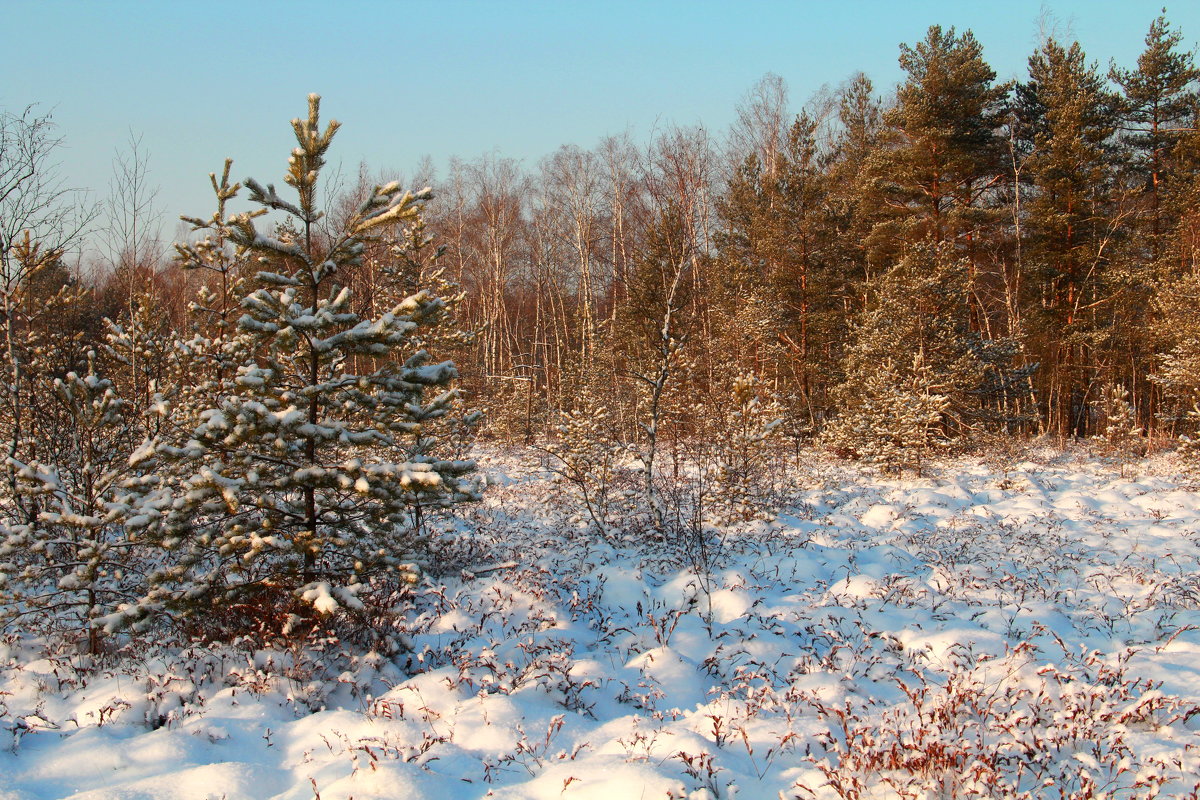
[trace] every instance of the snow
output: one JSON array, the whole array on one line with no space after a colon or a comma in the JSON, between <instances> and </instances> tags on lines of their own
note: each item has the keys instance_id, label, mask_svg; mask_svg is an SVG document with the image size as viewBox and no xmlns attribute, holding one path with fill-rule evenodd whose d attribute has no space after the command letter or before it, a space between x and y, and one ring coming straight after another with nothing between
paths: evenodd
<instances>
[{"instance_id":1,"label":"snow","mask_svg":"<svg viewBox=\"0 0 1200 800\"><path fill-rule=\"evenodd\" d=\"M89 667L82 656L42 654L36 641L18 637L0 642L0 800L172 798L448 798L836 798L835 780L865 797L997 796L1009 784L1034 796L1079 790L1093 779L1110 796L1185 796L1200 775L1200 629L1200 497L1166 460L1117 467L1050 453L1000 471L973 460L939 464L928 477L882 480L807 452L788 470L793 487L776 519L726 530L723 557L711 575L697 575L644 531L601 537L582 528L567 487L514 454L483 453L489 492L454 528L491 567L428 577L406 613L409 650L391 662L374 654L328 655L323 663L297 652L228 650L150 651ZM315 583L305 599L328 612L357 600Z\"/></svg>"}]
</instances>

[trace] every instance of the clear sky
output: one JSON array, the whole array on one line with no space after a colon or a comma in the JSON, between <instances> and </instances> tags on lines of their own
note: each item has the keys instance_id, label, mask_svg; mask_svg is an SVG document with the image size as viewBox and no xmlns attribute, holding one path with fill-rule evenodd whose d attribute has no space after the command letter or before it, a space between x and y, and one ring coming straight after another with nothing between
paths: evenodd
<instances>
[{"instance_id":1,"label":"clear sky","mask_svg":"<svg viewBox=\"0 0 1200 800\"><path fill-rule=\"evenodd\" d=\"M743 95L769 70L787 80L795 108L824 84L836 86L858 69L868 74L882 93L902 79L896 61L899 43L919 41L931 23L973 30L1000 79L1019 77L1038 38L1039 20L1047 13L1101 65L1133 66L1162 0L1028 0L935 2L828 0L804 2L623 2L468 2L461 0L415 2L232 2L0 0L6 37L0 52L0 106L14 112L31 102L52 111L66 142L60 163L74 184L106 194L115 150L125 147L131 131L140 137L171 235L177 214L208 215L213 208L206 175L233 156L236 176L279 182L291 144L288 120L304 113L307 92L322 94L324 115L343 122L330 160L408 172L427 154L441 168L452 155L470 159L493 150L531 165L564 143L590 147L604 136L629 129L640 142L665 123L700 124L723 136ZM1200 2L1174 0L1166 13L1190 49L1200 37Z\"/></svg>"}]
</instances>

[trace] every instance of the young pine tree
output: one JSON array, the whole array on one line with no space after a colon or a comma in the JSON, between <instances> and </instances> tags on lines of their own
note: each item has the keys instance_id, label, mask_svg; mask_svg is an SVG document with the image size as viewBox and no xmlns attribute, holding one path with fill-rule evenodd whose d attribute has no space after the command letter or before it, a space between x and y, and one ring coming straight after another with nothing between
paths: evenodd
<instances>
[{"instance_id":1,"label":"young pine tree","mask_svg":"<svg viewBox=\"0 0 1200 800\"><path fill-rule=\"evenodd\" d=\"M630 278L630 298L617 322L617 339L629 374L639 391L638 422L644 445L641 452L644 468L644 492L656 531L667 530L667 512L659 483L665 431L669 429L673 411L680 411L671 402L685 369L684 349L689 337L691 320L686 311L692 288L691 251L684 215L677 206L670 205L662 211L650 234L643 257L638 261Z\"/></svg>"},{"instance_id":2,"label":"young pine tree","mask_svg":"<svg viewBox=\"0 0 1200 800\"><path fill-rule=\"evenodd\" d=\"M983 338L970 329L967 272L948 246L912 248L899 263L871 284L871 296L853 334L845 362L846 380L837 388L838 414L822 435L830 449L880 465L891 472L919 466L932 450L984 427L1003 422L1001 398L1006 391L1018 384L1009 363L1015 348L1010 340Z\"/></svg>"},{"instance_id":3,"label":"young pine tree","mask_svg":"<svg viewBox=\"0 0 1200 800\"><path fill-rule=\"evenodd\" d=\"M1105 387L1101 399L1100 404L1104 419L1103 427L1095 438L1105 452L1120 464L1124 473L1126 460L1143 448L1143 430L1137 425L1135 411L1130 401L1130 395L1127 389L1119 384L1113 383Z\"/></svg>"},{"instance_id":4,"label":"young pine tree","mask_svg":"<svg viewBox=\"0 0 1200 800\"><path fill-rule=\"evenodd\" d=\"M90 369L84 376L74 372L53 381L56 440L55 459L16 464L20 494L40 510L35 521L6 527L0 523L0 622L29 630L34 623L64 626L66 635L83 635L89 653L99 653L101 636L98 620L137 596L142 585L133 543L124 535L122 522L128 515L129 454L135 443L123 400L115 394L113 384Z\"/></svg>"},{"instance_id":5,"label":"young pine tree","mask_svg":"<svg viewBox=\"0 0 1200 800\"><path fill-rule=\"evenodd\" d=\"M885 472L900 473L910 467L919 473L923 462L947 444L943 416L950 408L950 399L921 352L908 363L897 364L890 358L868 370L852 373L839 392L845 407L823 432L823 441L835 452L878 467Z\"/></svg>"},{"instance_id":6,"label":"young pine tree","mask_svg":"<svg viewBox=\"0 0 1200 800\"><path fill-rule=\"evenodd\" d=\"M426 511L477 498L472 462L445 457L434 434L437 421L451 413L459 393L449 386L458 374L451 362L433 363L425 350L408 350L419 327L437 325L444 311L443 300L418 290L375 319L360 317L338 275L360 263L367 241L397 225L415 224L428 192L412 195L394 183L376 187L339 228L318 237L317 182L338 123L319 126L319 97L311 95L307 118L292 121L297 141L285 180L298 196L293 202L251 178L244 183L261 211L213 221L228 242L259 261L262 270L248 280L232 342L222 345L222 354L241 359L217 373L214 405L182 414L174 435L153 439L140 451L141 466L165 475L159 486L143 493L139 514L127 523L132 533L161 547L163 566L152 575L147 595L108 621L115 626L163 612L195 612L229 601L298 598L320 613L357 605L356 592L370 581L412 581L424 546L421 520ZM257 230L255 218L269 209L289 220L272 235Z\"/></svg>"}]
</instances>

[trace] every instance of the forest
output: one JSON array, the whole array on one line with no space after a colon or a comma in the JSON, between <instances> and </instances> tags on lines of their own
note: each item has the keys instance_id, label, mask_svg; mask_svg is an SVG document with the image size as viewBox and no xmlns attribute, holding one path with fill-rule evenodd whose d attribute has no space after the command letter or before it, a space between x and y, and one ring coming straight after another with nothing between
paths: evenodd
<instances>
[{"instance_id":1,"label":"forest","mask_svg":"<svg viewBox=\"0 0 1200 800\"><path fill-rule=\"evenodd\" d=\"M726 409L737 374L751 375L783 410L785 434L798 440L823 435L837 449L857 421L913 401L927 410L909 442L949 443L974 430L1025 436L1084 437L1103 432L1115 405L1130 404L1134 423L1150 440L1190 433L1197 378L1188 300L1192 295L1197 179L1196 68L1179 32L1159 17L1135 66L1102 70L1077 45L1048 38L1029 59L1028 81L1001 85L972 34L932 27L924 41L900 48L906 81L885 97L861 74L811 100L792 118L784 80L768 74L747 94L725 141L703 128L666 127L643 149L625 136L608 137L591 151L567 144L530 169L497 153L453 163L444 179L417 173L412 189L436 185L407 282L416 287L433 275L461 294L455 324L472 335L440 348L463 371L460 387L489 420L486 436L532 438L602 389L622 437L635 437L641 397L634 374L651 370L664 336L680 350L667 389ZM61 334L80 341L61 361L72 368L101 337L104 318L121 325L144 307L177 339L194 327L187 308L209 276L155 242L144 217L151 192L135 153L120 165L116 191L100 214L107 254L84 278L63 263L51 263L34 278L38 262L55 262L84 230L40 181L56 140L51 121L33 111L5 114L5 296L9 354L38 326L33 311L67 283L79 290ZM364 262L338 276L364 314L382 307L380 266L399 240L373 240ZM343 178L322 204L315 235L325 247L374 182L365 165L355 187ZM700 433L696 416L671 403L659 428L685 438Z\"/></svg>"},{"instance_id":2,"label":"forest","mask_svg":"<svg viewBox=\"0 0 1200 800\"><path fill-rule=\"evenodd\" d=\"M655 657L683 658L747 716L719 716L702 692L691 733L708 744L620 738L627 766L655 760L659 797L724 798L754 782L784 797L869 797L872 785L913 797L940 782L953 797L1018 796L1052 784L1071 797L1147 796L1187 788L1192 744L1171 762L1112 734L1119 726L1193 739L1200 706L1141 684L1115 642L1190 653L1200 571L1170 544L1139 574L1082 498L1106 491L1133 509L1136 487L1175 494L1141 515L1153 526L1178 517L1189 546L1196 509L1183 496L1200 441L1200 69L1165 15L1151 22L1137 64L1102 67L1076 43L1044 36L1020 81L1000 82L972 32L932 25L922 41L899 45L903 82L885 92L861 72L811 98L794 114L784 78L770 73L748 91L727 134L667 124L642 143L618 134L589 149L567 144L531 166L495 153L402 177L364 164L349 178L328 168L340 123L323 119L318 95L297 119L282 184L238 176L236 160L213 166L211 208L185 210L180 241L162 243L144 154L132 135L105 201L92 206L54 166L64 135L40 107L0 111L0 678L0 730L12 732L11 768L22 738L64 726L33 700L20 715L22 669L53 669L61 696L74 698L141 660L150 665L145 695L88 710L101 729L123 714L153 731L197 724L221 686L313 713L355 705L368 718L407 719L397 691L435 673L465 697L541 693L578 718L655 720L659 733L687 715L658 703L672 679ZM343 736L320 771L284 781L272 796L321 796L317 783L377 774L377 764L512 788L515 773L556 798L604 773L602 763L568 773L581 749L556 753L565 715L539 716L537 736L508 730L507 755L476 758L423 697L400 739ZM941 630L968 618L1000 652L982 656L962 637L935 666L906 654L898 608ZM1024 704L1131 707L1053 740L1061 759L1035 758L1058 733L1037 713L1025 740L1002 720ZM902 677L858 708L800 686L798 673L874 680L876 666ZM825 618L766 578L775 555L822 601L859 615ZM1057 518L1038 534L1001 515L989 484L1042 499L1003 512ZM1127 481L1168 450L1183 483L1102 483L1098 463ZM807 661L786 677L747 641L804 644ZM597 677L593 657L622 647L628 680ZM539 643L559 613L593 637ZM672 650L675 629L712 645L706 660ZM1059 644L1057 672L1036 671L1026 655ZM790 617L738 599L756 583ZM757 714L785 713L788 733L766 735ZM960 488L932 501L920 481L945 479ZM29 797L66 796L66 784L28 784ZM1072 472L1061 459L1081 446L1095 463ZM1043 602L1076 627L1028 617ZM1012 675L1043 682L1035 703ZM991 658L1011 671L997 684L987 677ZM520 641L520 656L496 657L504 640ZM896 755L914 746L928 757L919 766ZM399 791L355 783L359 798ZM1075 575L1091 557L1113 571ZM885 700L910 711L870 718ZM973 609L994 588L996 614ZM196 727L214 744L231 734Z\"/></svg>"}]
</instances>

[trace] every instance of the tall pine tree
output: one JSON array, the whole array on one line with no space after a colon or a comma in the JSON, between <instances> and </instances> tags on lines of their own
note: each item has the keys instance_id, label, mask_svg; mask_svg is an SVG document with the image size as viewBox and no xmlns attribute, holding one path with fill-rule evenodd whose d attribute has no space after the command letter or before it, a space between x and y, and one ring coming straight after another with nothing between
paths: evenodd
<instances>
[{"instance_id":1,"label":"tall pine tree","mask_svg":"<svg viewBox=\"0 0 1200 800\"><path fill-rule=\"evenodd\" d=\"M895 139L893 145L878 151L872 165L877 202L885 218L874 226L869 241L877 259L893 262L902 244L928 240L937 245L947 241L963 246L995 217L988 210L989 193L999 182L1000 147L995 132L1007 87L994 85L996 75L983 59L981 46L970 31L960 35L935 25L930 28L925 39L914 46L902 45L899 62L908 77L898 90L896 104L883 115Z\"/></svg>"},{"instance_id":2,"label":"tall pine tree","mask_svg":"<svg viewBox=\"0 0 1200 800\"><path fill-rule=\"evenodd\" d=\"M1029 60L1030 81L1018 87L1018 113L1024 118L1031 151L1023 173L1032 190L1025 206L1025 255L1029 348L1041 364L1038 381L1045 417L1051 430L1060 434L1085 434L1089 423L1088 409L1096 389L1105 337L1113 330L1112 290L1107 280L1115 230L1112 178L1113 156L1109 142L1115 128L1114 103L1094 65L1089 65L1078 43L1065 47L1050 38Z\"/></svg>"},{"instance_id":3,"label":"tall pine tree","mask_svg":"<svg viewBox=\"0 0 1200 800\"><path fill-rule=\"evenodd\" d=\"M1197 103L1197 83L1200 73L1195 67L1193 52L1179 50L1183 34L1172 29L1165 17L1160 15L1152 24L1145 38L1145 49L1139 57L1136 69L1126 70L1113 67L1109 77L1121 87L1123 94L1123 130L1125 143L1131 152L1134 175L1140 184L1145 200L1143 211L1145 256L1151 260L1157 259L1163 251L1163 238L1173 227L1169 218L1170 200L1176 181L1175 150L1188 134L1195 133L1194 117Z\"/></svg>"}]
</instances>

